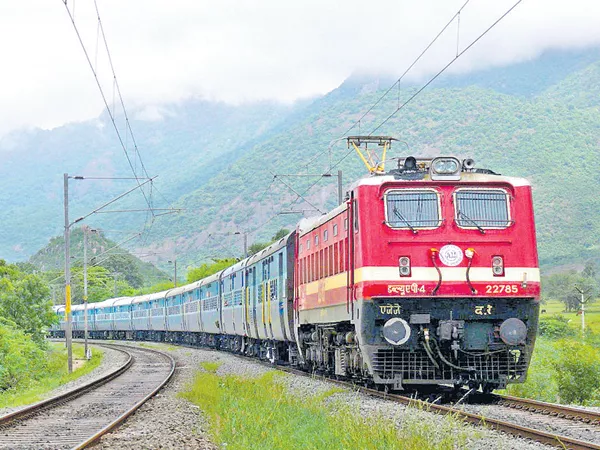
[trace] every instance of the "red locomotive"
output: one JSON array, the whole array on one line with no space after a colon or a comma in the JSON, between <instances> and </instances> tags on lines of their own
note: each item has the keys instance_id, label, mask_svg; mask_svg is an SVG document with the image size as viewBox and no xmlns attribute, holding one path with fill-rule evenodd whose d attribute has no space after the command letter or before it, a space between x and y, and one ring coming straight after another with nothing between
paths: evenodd
<instances>
[{"instance_id":1,"label":"red locomotive","mask_svg":"<svg viewBox=\"0 0 600 450\"><path fill-rule=\"evenodd\" d=\"M524 381L534 345L539 311L540 285L531 186L525 179L501 176L489 170L475 168L473 161L446 157L419 159L410 157L399 161L398 168L383 174L380 165L370 165L372 176L360 180L352 187L344 204L310 224L301 224L297 231L296 290L295 315L299 348L303 364L341 376L360 378L395 389L442 385L481 387L488 390ZM389 147L392 137L348 137L349 144L356 148L373 143Z\"/></svg>"}]
</instances>

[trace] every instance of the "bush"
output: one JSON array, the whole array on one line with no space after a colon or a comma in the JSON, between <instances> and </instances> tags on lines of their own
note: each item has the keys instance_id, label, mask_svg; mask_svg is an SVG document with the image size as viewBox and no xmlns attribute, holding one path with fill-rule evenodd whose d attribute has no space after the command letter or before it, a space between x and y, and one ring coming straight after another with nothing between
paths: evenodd
<instances>
[{"instance_id":1,"label":"bush","mask_svg":"<svg viewBox=\"0 0 600 450\"><path fill-rule=\"evenodd\" d=\"M571 404L569 403L588 404L600 400L600 351L587 344L571 340L562 340L557 343L557 347L560 351L560 358L554 362L554 367L556 371L555 375L558 387L558 392L561 402Z\"/></svg>"},{"instance_id":2,"label":"bush","mask_svg":"<svg viewBox=\"0 0 600 450\"><path fill-rule=\"evenodd\" d=\"M565 317L559 314L556 314L549 318L542 318L539 323L539 327L538 331L540 335L553 339L575 336L575 330L569 326L569 320Z\"/></svg>"},{"instance_id":3,"label":"bush","mask_svg":"<svg viewBox=\"0 0 600 450\"><path fill-rule=\"evenodd\" d=\"M29 335L20 330L11 322L5 319L0 318L0 391L25 387L44 374L46 366L46 356L44 351L33 340Z\"/></svg>"}]
</instances>

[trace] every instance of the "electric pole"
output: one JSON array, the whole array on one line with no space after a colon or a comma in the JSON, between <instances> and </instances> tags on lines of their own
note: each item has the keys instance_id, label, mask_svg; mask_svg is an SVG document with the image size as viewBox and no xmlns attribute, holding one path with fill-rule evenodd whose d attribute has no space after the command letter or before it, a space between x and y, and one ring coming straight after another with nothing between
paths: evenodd
<instances>
[{"instance_id":1,"label":"electric pole","mask_svg":"<svg viewBox=\"0 0 600 450\"><path fill-rule=\"evenodd\" d=\"M71 301L71 285L70 262L70 229L68 203L68 183L69 177L66 172L64 175L64 217L65 223L64 230L65 252L65 314L66 318L65 333L65 337L67 352L68 372L72 373L73 368L72 353L72 334Z\"/></svg>"}]
</instances>

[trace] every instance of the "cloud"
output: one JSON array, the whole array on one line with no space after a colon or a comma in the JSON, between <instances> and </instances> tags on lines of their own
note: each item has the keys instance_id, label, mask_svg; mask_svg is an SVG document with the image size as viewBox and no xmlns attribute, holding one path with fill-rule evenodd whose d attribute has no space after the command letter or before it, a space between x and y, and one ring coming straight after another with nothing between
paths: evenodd
<instances>
[{"instance_id":1,"label":"cloud","mask_svg":"<svg viewBox=\"0 0 600 450\"><path fill-rule=\"evenodd\" d=\"M191 96L233 102L274 99L287 102L331 91L353 72L360 71L399 75L465 1L459 0L400 1L396 0L344 1L307 0L300 2L268 0L259 1L155 0L97 0L122 92L128 106L132 109L178 101ZM99 115L104 106L62 1L32 0L0 4L0 39L3 43L0 100L0 135L15 127L30 126L53 127L69 121L85 120ZM452 70L465 71L529 59L550 48L569 48L600 45L600 3L589 0L524 0L509 16L462 57ZM112 105L115 95L110 68L98 28L92 2L78 2L74 6L76 23L104 88L107 102ZM461 15L459 48L463 48L513 4L514 0L471 0ZM438 70L456 53L457 28L455 22L411 73L416 77Z\"/></svg>"}]
</instances>

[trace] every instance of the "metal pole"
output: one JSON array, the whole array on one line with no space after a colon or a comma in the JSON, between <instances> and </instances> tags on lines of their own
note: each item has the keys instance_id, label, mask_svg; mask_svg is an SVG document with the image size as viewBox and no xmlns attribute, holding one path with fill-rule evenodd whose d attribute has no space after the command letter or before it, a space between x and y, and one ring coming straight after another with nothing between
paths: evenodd
<instances>
[{"instance_id":1,"label":"metal pole","mask_svg":"<svg viewBox=\"0 0 600 450\"><path fill-rule=\"evenodd\" d=\"M340 205L343 203L342 184L342 171L340 170L338 170L338 176L337 174L338 180L338 205Z\"/></svg>"},{"instance_id":2,"label":"metal pole","mask_svg":"<svg viewBox=\"0 0 600 450\"><path fill-rule=\"evenodd\" d=\"M70 251L70 230L68 204L68 174L64 173L64 215L65 225L64 229L65 251L65 314L66 318L65 337L67 350L68 372L72 373L73 368L72 353L72 334L71 301Z\"/></svg>"},{"instance_id":3,"label":"metal pole","mask_svg":"<svg viewBox=\"0 0 600 450\"><path fill-rule=\"evenodd\" d=\"M89 227L85 226L83 227L84 239L84 294L83 298L84 304L84 357L89 360L88 353L88 290L87 267L87 257L88 235Z\"/></svg>"},{"instance_id":4,"label":"metal pole","mask_svg":"<svg viewBox=\"0 0 600 450\"><path fill-rule=\"evenodd\" d=\"M174 287L177 287L177 260L175 257L174 262Z\"/></svg>"},{"instance_id":5,"label":"metal pole","mask_svg":"<svg viewBox=\"0 0 600 450\"><path fill-rule=\"evenodd\" d=\"M584 294L585 293L581 292L581 312L582 310L581 318L582 334L586 333L585 332L585 309Z\"/></svg>"},{"instance_id":6,"label":"metal pole","mask_svg":"<svg viewBox=\"0 0 600 450\"><path fill-rule=\"evenodd\" d=\"M248 250L247 245L248 239L248 235L245 231L243 234L244 252L244 257L247 258L248 256Z\"/></svg>"},{"instance_id":7,"label":"metal pole","mask_svg":"<svg viewBox=\"0 0 600 450\"><path fill-rule=\"evenodd\" d=\"M117 279L118 273L114 273L113 275L114 281L114 296L116 299L117 295Z\"/></svg>"}]
</instances>

